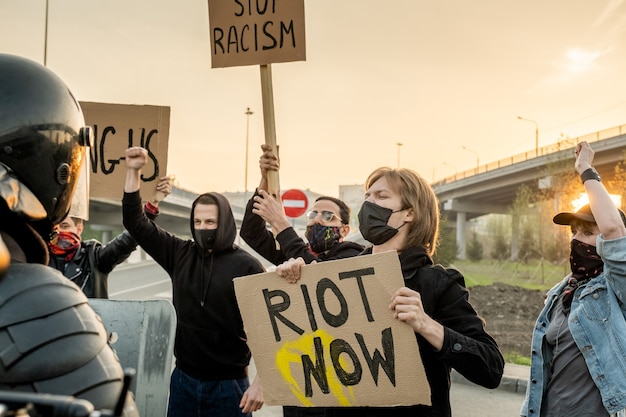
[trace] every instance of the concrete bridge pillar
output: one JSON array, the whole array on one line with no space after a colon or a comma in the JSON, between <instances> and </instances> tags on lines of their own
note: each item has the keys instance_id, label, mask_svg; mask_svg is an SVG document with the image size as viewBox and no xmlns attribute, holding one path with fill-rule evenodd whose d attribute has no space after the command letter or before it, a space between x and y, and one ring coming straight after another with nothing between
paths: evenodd
<instances>
[{"instance_id":1,"label":"concrete bridge pillar","mask_svg":"<svg viewBox=\"0 0 626 417\"><path fill-rule=\"evenodd\" d=\"M101 237L100 242L104 245L111 241L112 239L112 228L110 225L104 224L96 224L88 223L89 227L93 230L98 231L101 233Z\"/></svg>"},{"instance_id":2,"label":"concrete bridge pillar","mask_svg":"<svg viewBox=\"0 0 626 417\"><path fill-rule=\"evenodd\" d=\"M459 259L466 259L466 212L457 211L456 220L456 240L458 249L458 253L457 255Z\"/></svg>"},{"instance_id":3,"label":"concrete bridge pillar","mask_svg":"<svg viewBox=\"0 0 626 417\"><path fill-rule=\"evenodd\" d=\"M106 230L102 230L102 243L105 244L106 244L112 240L112 231L109 229L104 229Z\"/></svg>"}]
</instances>

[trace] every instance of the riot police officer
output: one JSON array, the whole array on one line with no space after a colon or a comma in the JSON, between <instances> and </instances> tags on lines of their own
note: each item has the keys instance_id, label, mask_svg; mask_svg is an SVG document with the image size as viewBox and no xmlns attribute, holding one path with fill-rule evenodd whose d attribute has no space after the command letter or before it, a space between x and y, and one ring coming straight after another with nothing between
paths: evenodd
<instances>
[{"instance_id":1,"label":"riot police officer","mask_svg":"<svg viewBox=\"0 0 626 417\"><path fill-rule=\"evenodd\" d=\"M120 410L125 402L119 401L124 385L124 371L110 346L104 325L89 305L86 297L76 285L48 266L48 252L46 242L54 224L58 223L68 213L81 168L88 155L91 133L85 123L79 104L63 81L49 69L31 60L9 54L0 54L0 403L9 403L9 408L17 406L10 401L12 392L18 398L25 393L33 394L29 398L37 398L37 393L76 397L91 403L96 410ZM138 415L133 400L126 400L124 408L125 415Z\"/></svg>"}]
</instances>

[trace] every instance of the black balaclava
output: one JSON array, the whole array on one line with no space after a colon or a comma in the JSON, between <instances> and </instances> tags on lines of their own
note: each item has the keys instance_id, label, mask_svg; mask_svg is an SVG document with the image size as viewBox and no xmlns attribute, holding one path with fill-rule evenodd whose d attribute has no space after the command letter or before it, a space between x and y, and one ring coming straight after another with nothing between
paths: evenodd
<instances>
[{"instance_id":1,"label":"black balaclava","mask_svg":"<svg viewBox=\"0 0 626 417\"><path fill-rule=\"evenodd\" d=\"M217 229L194 229L193 234L194 232L194 239L201 248L205 250L212 250L215 244L217 233Z\"/></svg>"}]
</instances>

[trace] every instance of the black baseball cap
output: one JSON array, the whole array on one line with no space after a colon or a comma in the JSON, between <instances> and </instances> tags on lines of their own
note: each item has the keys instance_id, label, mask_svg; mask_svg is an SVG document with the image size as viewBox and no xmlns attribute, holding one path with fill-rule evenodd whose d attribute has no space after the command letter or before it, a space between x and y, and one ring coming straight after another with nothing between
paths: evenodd
<instances>
[{"instance_id":1,"label":"black baseball cap","mask_svg":"<svg viewBox=\"0 0 626 417\"><path fill-rule=\"evenodd\" d=\"M577 211L575 212L561 212L554 216L553 221L555 224L564 225L570 225L573 220L579 220L596 223L595 218L594 218L589 204L586 204ZM626 227L626 216L622 210L618 209L623 222Z\"/></svg>"}]
</instances>

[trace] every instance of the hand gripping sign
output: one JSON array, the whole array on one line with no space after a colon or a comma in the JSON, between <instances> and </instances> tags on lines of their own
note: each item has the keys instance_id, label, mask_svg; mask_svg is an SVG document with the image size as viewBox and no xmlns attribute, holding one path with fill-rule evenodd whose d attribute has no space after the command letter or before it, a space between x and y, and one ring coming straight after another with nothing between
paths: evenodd
<instances>
[{"instance_id":1,"label":"hand gripping sign","mask_svg":"<svg viewBox=\"0 0 626 417\"><path fill-rule=\"evenodd\" d=\"M317 406L388 406L421 404L430 405L430 389L427 382L414 331L410 326L393 318L393 314L388 308L392 292L404 285L396 251L303 266L301 279L295 284L290 284L273 272L234 279L234 285L249 343L263 387L266 405Z\"/></svg>"}]
</instances>

